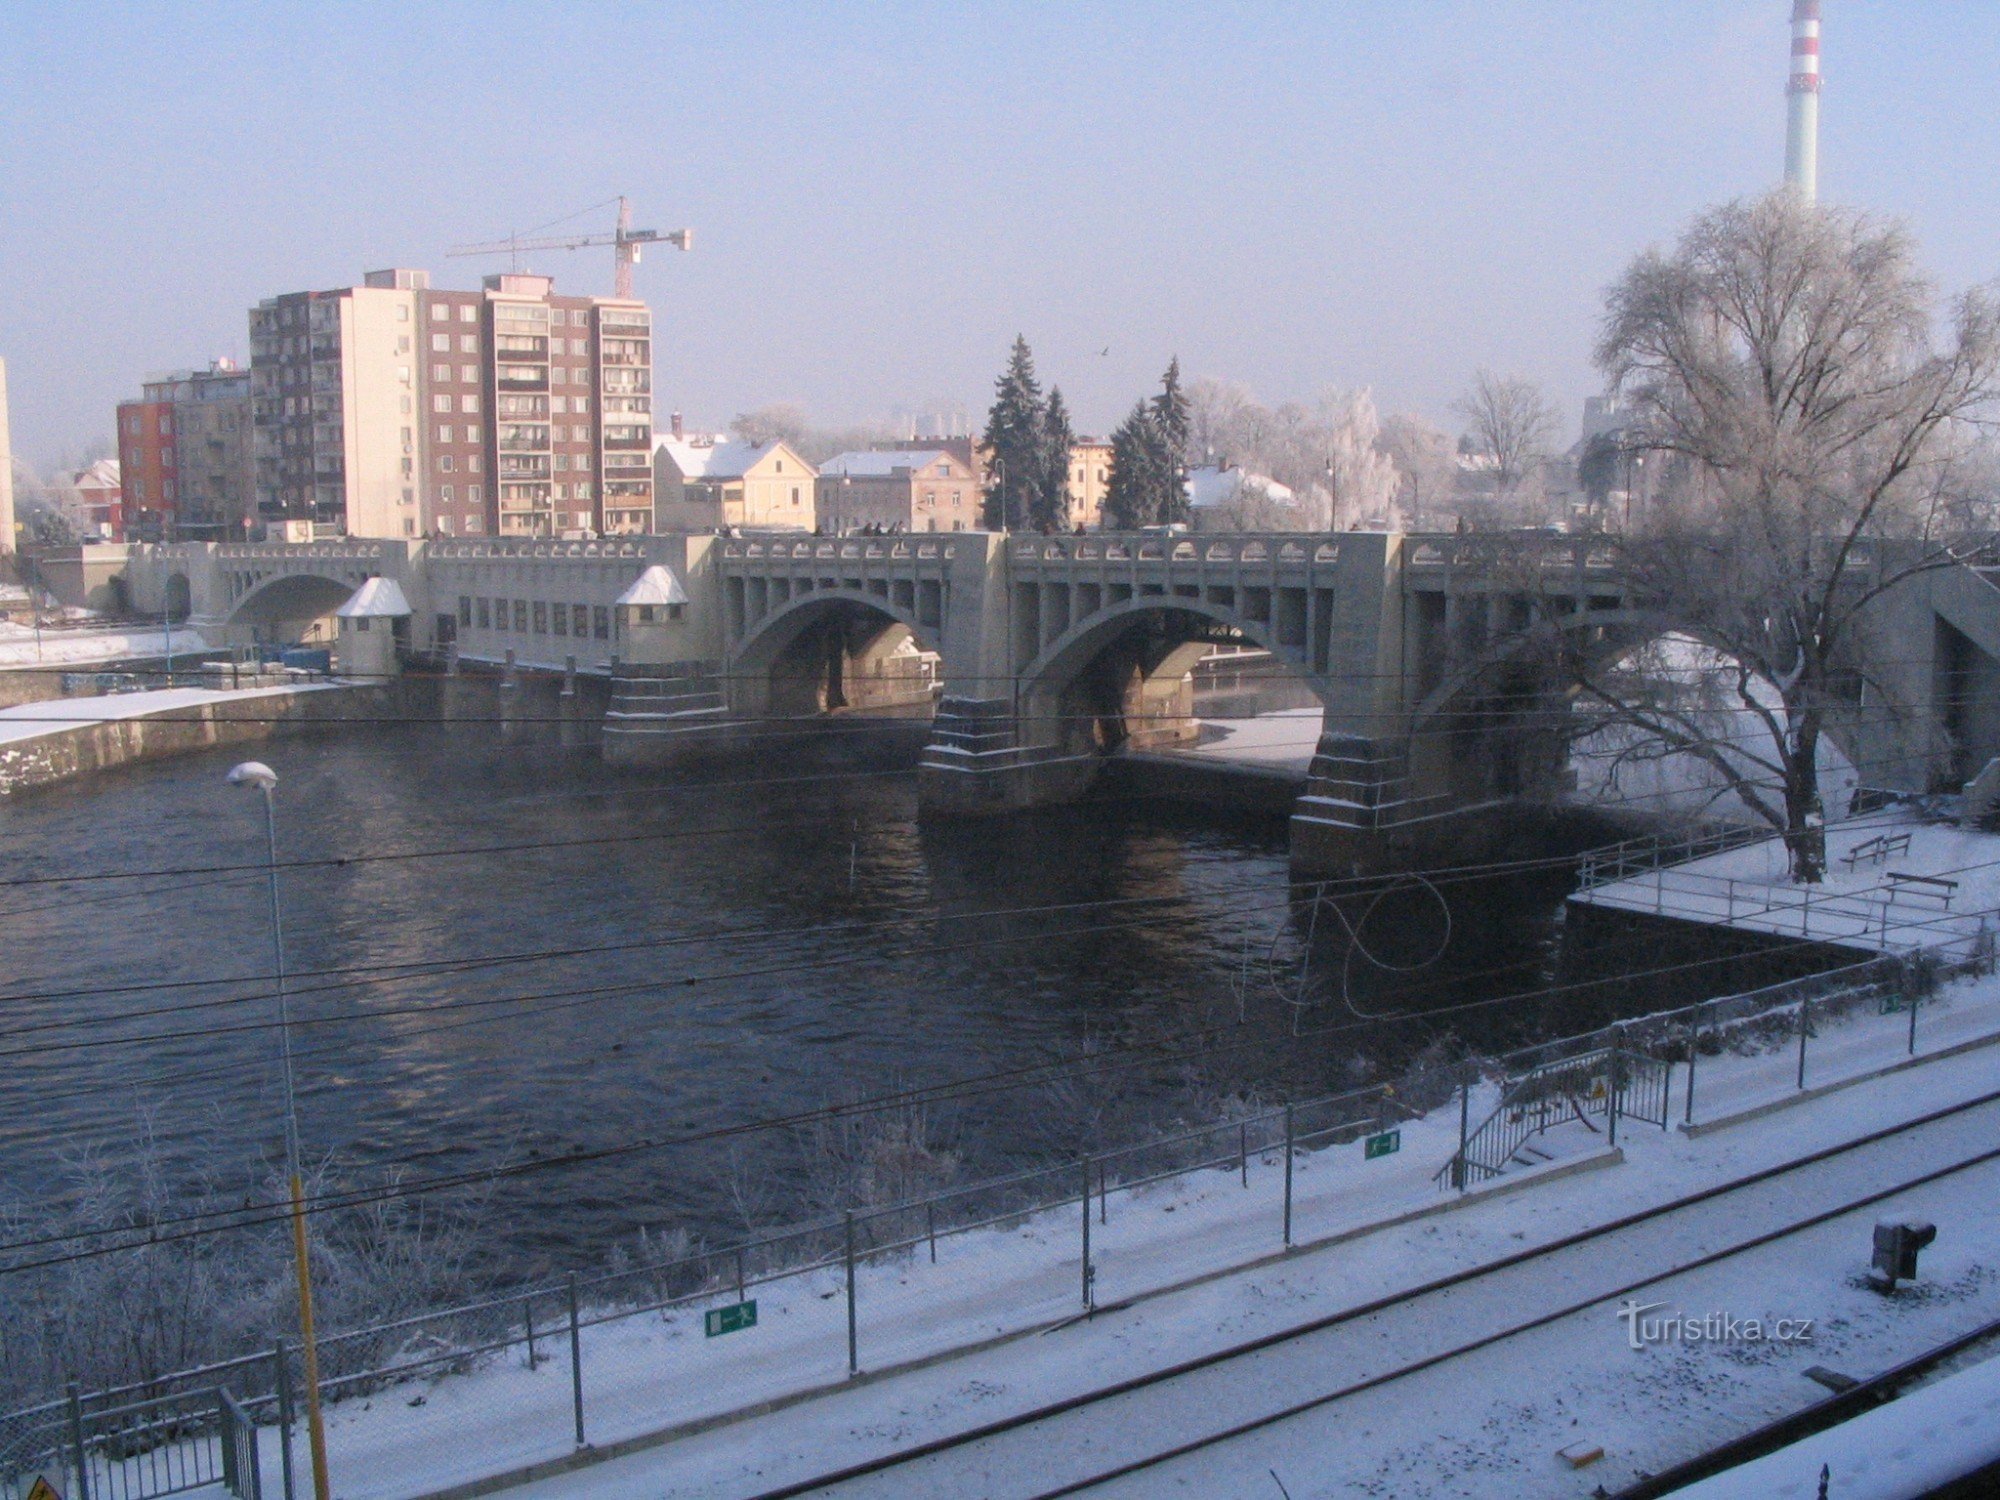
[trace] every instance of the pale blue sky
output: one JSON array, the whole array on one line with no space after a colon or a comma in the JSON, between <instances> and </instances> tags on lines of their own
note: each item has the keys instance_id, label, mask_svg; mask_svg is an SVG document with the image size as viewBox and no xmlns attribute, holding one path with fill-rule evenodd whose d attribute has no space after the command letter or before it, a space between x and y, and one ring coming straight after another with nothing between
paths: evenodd
<instances>
[{"instance_id":1,"label":"pale blue sky","mask_svg":"<svg viewBox=\"0 0 2000 1500\"><path fill-rule=\"evenodd\" d=\"M1309 396L1324 384L1373 385L1380 405L1442 416L1476 364L1517 370L1545 383L1570 412L1596 386L1587 359L1601 290L1634 251L1706 204L1772 184L1782 161L1787 0L1326 0L1305 4L596 4L100 5L13 0L0 8L0 345L10 367L16 448L42 465L110 433L113 405L149 372L245 351L245 308L278 291L345 284L377 265L428 266L439 285L470 285L494 265L444 259L449 243L500 236L627 190L643 226L695 228L693 254L654 253L639 269L639 289L658 310L658 405L713 424L748 406L789 399L831 422L952 398L980 413L1011 335L1022 330L1088 430L1108 427L1177 351L1188 373L1239 379L1267 400ZM2000 63L2000 4L1927 0L1826 0L1822 195L1906 218L1940 280L1953 287L1999 273L2000 128L1989 100ZM538 263L568 289L609 291L609 251L583 251Z\"/></svg>"}]
</instances>

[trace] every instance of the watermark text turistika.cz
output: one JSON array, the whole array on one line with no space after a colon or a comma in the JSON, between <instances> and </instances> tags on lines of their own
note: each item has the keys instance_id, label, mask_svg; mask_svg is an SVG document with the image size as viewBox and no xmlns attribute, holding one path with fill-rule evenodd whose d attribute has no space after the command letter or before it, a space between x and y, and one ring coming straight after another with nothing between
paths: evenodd
<instances>
[{"instance_id":1,"label":"watermark text turistika.cz","mask_svg":"<svg viewBox=\"0 0 2000 1500\"><path fill-rule=\"evenodd\" d=\"M1802 1344L1812 1342L1814 1318L1747 1317L1721 1311L1695 1316L1672 1312L1650 1316L1669 1305L1663 1302L1644 1304L1628 1298L1617 1308L1616 1317L1625 1324L1628 1344L1633 1351L1660 1344Z\"/></svg>"}]
</instances>

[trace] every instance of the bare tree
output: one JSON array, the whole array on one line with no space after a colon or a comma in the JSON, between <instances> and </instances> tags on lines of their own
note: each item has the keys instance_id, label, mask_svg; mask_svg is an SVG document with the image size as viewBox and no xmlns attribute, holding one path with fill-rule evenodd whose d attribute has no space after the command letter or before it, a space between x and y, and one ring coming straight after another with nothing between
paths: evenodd
<instances>
[{"instance_id":1,"label":"bare tree","mask_svg":"<svg viewBox=\"0 0 2000 1500\"><path fill-rule=\"evenodd\" d=\"M1533 383L1518 376L1496 374L1483 367L1476 372L1471 390L1454 404L1454 411L1468 423L1468 434L1477 450L1491 460L1501 494L1512 495L1535 471L1548 452L1558 427L1558 415Z\"/></svg>"},{"instance_id":2,"label":"bare tree","mask_svg":"<svg viewBox=\"0 0 2000 1500\"><path fill-rule=\"evenodd\" d=\"M1949 486L1965 465L1963 432L1990 406L2000 365L2000 308L1986 289L1967 292L1941 311L1901 228L1782 193L1720 207L1696 218L1672 249L1641 254L1610 291L1596 361L1634 408L1639 433L1671 480L1653 499L1646 535L1627 539L1628 563L1635 580L1687 634L1723 654L1733 710L1758 731L1725 746L1677 694L1624 694L1579 666L1584 694L1601 708L1704 763L1741 801L1785 837L1795 881L1818 882L1826 861L1818 750L1823 734L1862 729L1864 691L1871 721L1909 712L1890 681L1867 676L1868 605L1915 573L1957 564L1978 541L1945 533Z\"/></svg>"}]
</instances>

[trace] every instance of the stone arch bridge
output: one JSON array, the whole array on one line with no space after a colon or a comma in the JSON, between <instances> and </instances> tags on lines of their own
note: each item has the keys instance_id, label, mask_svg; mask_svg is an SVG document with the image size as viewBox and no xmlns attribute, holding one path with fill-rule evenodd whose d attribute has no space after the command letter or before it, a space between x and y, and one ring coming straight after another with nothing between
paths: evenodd
<instances>
[{"instance_id":1,"label":"stone arch bridge","mask_svg":"<svg viewBox=\"0 0 2000 1500\"><path fill-rule=\"evenodd\" d=\"M1536 655L1519 649L1554 625L1590 649L1615 652L1672 626L1655 601L1637 595L1611 539L1540 534L1104 534L1052 537L967 532L878 537L669 536L578 542L533 539L427 543L354 539L286 545L207 544L134 548L124 585L139 612L181 611L220 640L293 639L371 574L395 578L413 605L412 648L607 674L614 679L603 743L609 759L655 764L729 743L747 724L845 714L919 715L932 721L920 768L921 801L930 815L985 815L1080 797L1113 750L1177 743L1194 733L1189 669L1216 644L1260 646L1311 689L1324 709L1317 749L1293 822L1293 858L1303 869L1342 870L1434 856L1472 822L1465 814L1553 793L1566 771L1563 744L1546 727L1565 690ZM2000 751L2000 568L1956 567L1922 575L1881 598L1882 678L1900 701L1930 706L1926 732L1846 748L1875 784L1923 790L1946 751L1950 773L1969 777Z\"/></svg>"}]
</instances>

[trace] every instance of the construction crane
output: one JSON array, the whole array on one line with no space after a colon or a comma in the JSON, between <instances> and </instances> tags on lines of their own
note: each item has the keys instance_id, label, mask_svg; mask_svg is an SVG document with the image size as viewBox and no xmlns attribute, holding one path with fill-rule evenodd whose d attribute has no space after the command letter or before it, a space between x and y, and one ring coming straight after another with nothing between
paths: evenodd
<instances>
[{"instance_id":1,"label":"construction crane","mask_svg":"<svg viewBox=\"0 0 2000 1500\"><path fill-rule=\"evenodd\" d=\"M510 236L507 240L453 247L446 254L455 257L507 254L514 257L517 270L521 253L545 250L570 250L607 245L615 246L615 295L623 300L633 297L632 267L640 260L643 246L660 242L686 252L691 248L692 230L684 228L664 233L651 229L633 230L628 199L621 195L615 200L618 206L617 223L614 232L568 236L529 238Z\"/></svg>"}]
</instances>

